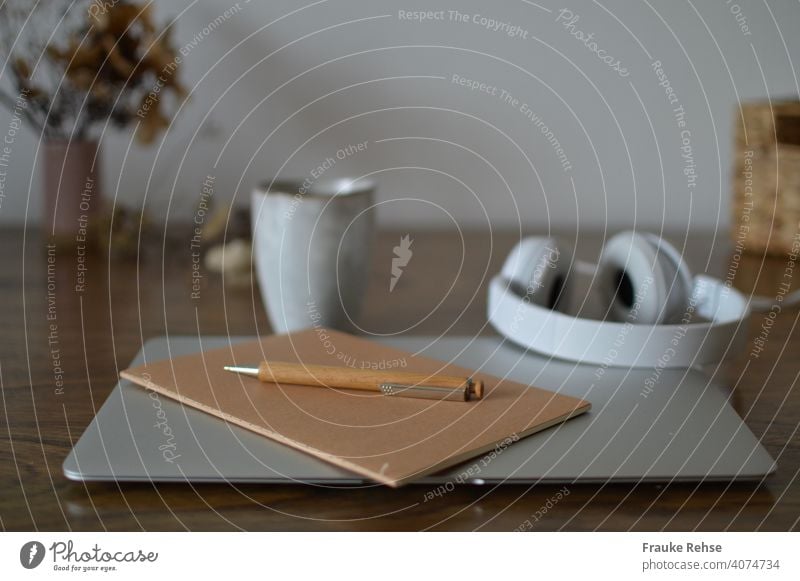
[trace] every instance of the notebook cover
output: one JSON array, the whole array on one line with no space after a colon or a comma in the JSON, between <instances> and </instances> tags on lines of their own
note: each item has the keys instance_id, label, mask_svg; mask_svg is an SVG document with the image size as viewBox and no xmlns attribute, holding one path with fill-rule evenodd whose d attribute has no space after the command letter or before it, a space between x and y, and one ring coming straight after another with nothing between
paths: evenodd
<instances>
[{"instance_id":1,"label":"notebook cover","mask_svg":"<svg viewBox=\"0 0 800 581\"><path fill-rule=\"evenodd\" d=\"M381 483L395 487L477 456L583 413L591 407L588 402L409 353L343 333L318 328L288 335L275 335L254 341L123 370L120 375L125 379L240 426ZM365 368L470 376L485 381L484 399L468 402L448 402L392 397L361 391L266 383L222 370L224 365L257 363L263 359Z\"/></svg>"}]
</instances>

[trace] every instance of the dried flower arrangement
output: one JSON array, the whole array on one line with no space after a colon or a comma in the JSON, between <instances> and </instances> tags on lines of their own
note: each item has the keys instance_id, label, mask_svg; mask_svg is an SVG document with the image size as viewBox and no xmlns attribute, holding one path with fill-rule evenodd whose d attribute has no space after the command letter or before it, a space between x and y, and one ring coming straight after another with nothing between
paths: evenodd
<instances>
[{"instance_id":1,"label":"dried flower arrangement","mask_svg":"<svg viewBox=\"0 0 800 581\"><path fill-rule=\"evenodd\" d=\"M37 3L33 8L27 0L14 2L10 0L0 5L0 50L4 59L10 66L10 78L18 95L22 95L28 103L23 112L27 121L37 128L46 139L86 140L92 138L92 131L107 120L119 128L139 120L136 137L140 143L150 143L169 122L163 106L166 94L171 93L177 104L187 95L176 75L181 60L171 43L169 28L159 29L153 24L152 3L139 3L126 0L98 0L70 3ZM0 103L14 110L19 101L0 88Z\"/></svg>"}]
</instances>

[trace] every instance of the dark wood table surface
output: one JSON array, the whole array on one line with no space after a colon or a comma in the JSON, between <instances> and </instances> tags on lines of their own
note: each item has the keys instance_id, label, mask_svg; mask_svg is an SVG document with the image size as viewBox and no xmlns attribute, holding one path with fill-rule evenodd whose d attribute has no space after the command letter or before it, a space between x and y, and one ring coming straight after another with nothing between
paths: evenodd
<instances>
[{"instance_id":1,"label":"dark wood table surface","mask_svg":"<svg viewBox=\"0 0 800 581\"><path fill-rule=\"evenodd\" d=\"M4 530L512 530L522 526L543 530L797 530L800 516L800 437L800 398L795 388L800 367L797 307L784 309L771 329L764 351L757 359L744 352L724 373L734 389L735 408L778 463L778 472L761 483L641 484L568 484L569 495L553 502L562 486L463 486L431 502L420 504L420 487L342 489L289 485L77 483L63 477L60 465L115 384L119 369L125 368L147 338L167 334L244 335L269 334L269 326L255 288L223 285L221 278L204 273L200 300L191 299L190 231L171 226L167 242L159 236L144 246L138 261L91 256L86 263L86 288L75 291L77 258L74 250L58 245L48 274L48 252L40 232L6 228L0 234L3 252L0 357L0 528ZM414 324L413 334L491 334L485 323L485 287L519 234L475 232L415 232L414 256L393 293L387 293L392 250L401 233L385 232L375 241L368 297L360 321L367 332L395 332ZM736 264L735 287L774 297L786 272L786 260L747 255ZM711 252L715 271L725 273L727 239L691 237L686 251L696 269L704 267ZM589 258L600 248L600 236L581 236L581 253ZM765 316L756 314L751 321L751 338L759 333Z\"/></svg>"}]
</instances>

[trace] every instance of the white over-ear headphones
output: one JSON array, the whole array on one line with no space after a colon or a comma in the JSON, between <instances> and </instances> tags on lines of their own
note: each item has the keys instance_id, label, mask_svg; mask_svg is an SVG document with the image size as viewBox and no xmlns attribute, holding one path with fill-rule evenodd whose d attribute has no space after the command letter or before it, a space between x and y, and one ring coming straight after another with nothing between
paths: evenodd
<instances>
[{"instance_id":1,"label":"white over-ear headphones","mask_svg":"<svg viewBox=\"0 0 800 581\"><path fill-rule=\"evenodd\" d=\"M681 255L672 245L655 235L624 232L613 237L603 249L597 266L591 268L591 297L599 308L590 316L585 314L588 296L576 307L572 302L579 268L570 268L568 247L552 238L527 238L518 243L507 258L502 270L490 283L488 302L489 321L502 334L519 345L552 357L607 366L644 367L689 367L717 362L737 352L744 343L747 325L742 323L750 313L748 302L742 294L721 281L701 274L693 278Z\"/></svg>"}]
</instances>

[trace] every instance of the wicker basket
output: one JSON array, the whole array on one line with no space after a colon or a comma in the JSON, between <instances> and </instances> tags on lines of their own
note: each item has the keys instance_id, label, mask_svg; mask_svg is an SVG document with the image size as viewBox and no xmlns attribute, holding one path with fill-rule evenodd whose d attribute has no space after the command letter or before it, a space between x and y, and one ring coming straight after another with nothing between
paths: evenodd
<instances>
[{"instance_id":1,"label":"wicker basket","mask_svg":"<svg viewBox=\"0 0 800 581\"><path fill-rule=\"evenodd\" d=\"M734 193L732 237L738 249L747 252L764 252L779 255L796 252L800 243L800 102L761 102L743 105L741 117L737 111L736 155L733 180Z\"/></svg>"}]
</instances>

